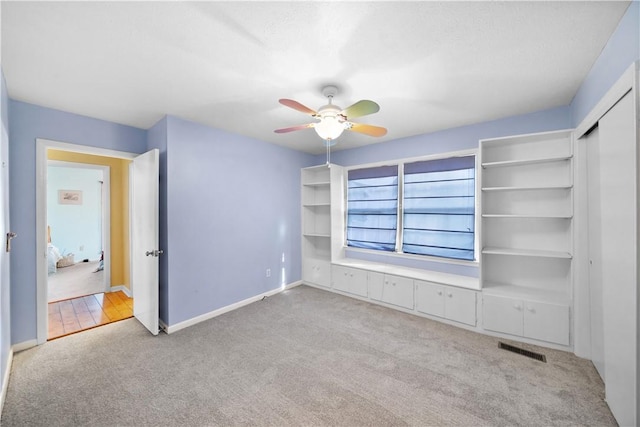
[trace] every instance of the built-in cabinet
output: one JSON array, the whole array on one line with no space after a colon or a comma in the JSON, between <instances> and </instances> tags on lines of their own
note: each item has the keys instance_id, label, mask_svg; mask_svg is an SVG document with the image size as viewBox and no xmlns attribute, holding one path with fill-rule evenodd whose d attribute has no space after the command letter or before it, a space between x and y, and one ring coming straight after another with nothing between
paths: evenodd
<instances>
[{"instance_id":1,"label":"built-in cabinet","mask_svg":"<svg viewBox=\"0 0 640 427\"><path fill-rule=\"evenodd\" d=\"M487 330L496 331L527 338L565 345L569 345L569 307L565 304L556 304L544 303L525 299L485 294L483 298L483 327Z\"/></svg>"},{"instance_id":2,"label":"built-in cabinet","mask_svg":"<svg viewBox=\"0 0 640 427\"><path fill-rule=\"evenodd\" d=\"M360 268L345 265L336 264L332 265L331 288L337 291L408 311L437 317L472 326L476 326L476 291L415 279L411 277L369 270L365 264Z\"/></svg>"},{"instance_id":3,"label":"built-in cabinet","mask_svg":"<svg viewBox=\"0 0 640 427\"><path fill-rule=\"evenodd\" d=\"M332 288L337 290L355 295L366 297L368 293L367 275L367 271L338 265L334 265L332 268Z\"/></svg>"},{"instance_id":4,"label":"built-in cabinet","mask_svg":"<svg viewBox=\"0 0 640 427\"><path fill-rule=\"evenodd\" d=\"M303 282L412 313L451 322L491 333L506 334L511 337L566 346L570 346L570 325L572 289L573 227L573 141L572 130L480 140L478 176L481 224L478 235L480 246L480 279L353 260L344 258L345 229L344 174L341 166L324 165L302 169Z\"/></svg>"},{"instance_id":5,"label":"built-in cabinet","mask_svg":"<svg viewBox=\"0 0 640 427\"><path fill-rule=\"evenodd\" d=\"M410 278L375 272L369 272L370 281L369 290L369 297L374 300L411 310L414 308L414 281Z\"/></svg>"},{"instance_id":6,"label":"built-in cabinet","mask_svg":"<svg viewBox=\"0 0 640 427\"><path fill-rule=\"evenodd\" d=\"M572 281L573 235L572 230L573 208L573 147L572 130L561 131L486 140L480 140L482 228L481 273L483 293L483 329L565 345L569 344L569 334Z\"/></svg>"},{"instance_id":7,"label":"built-in cabinet","mask_svg":"<svg viewBox=\"0 0 640 427\"><path fill-rule=\"evenodd\" d=\"M416 308L419 312L466 324L472 326L476 326L476 292L468 290L417 280L415 285L416 291Z\"/></svg>"}]
</instances>

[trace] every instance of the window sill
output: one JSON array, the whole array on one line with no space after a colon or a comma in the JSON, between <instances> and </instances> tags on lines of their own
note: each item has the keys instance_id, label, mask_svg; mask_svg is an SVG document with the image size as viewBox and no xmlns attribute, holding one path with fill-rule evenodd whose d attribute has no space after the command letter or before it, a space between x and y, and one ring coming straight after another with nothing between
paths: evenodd
<instances>
[{"instance_id":1,"label":"window sill","mask_svg":"<svg viewBox=\"0 0 640 427\"><path fill-rule=\"evenodd\" d=\"M344 245L343 248L346 251L351 251L359 253L368 254L372 255L417 261L441 263L452 265L460 265L470 267L479 267L479 263L478 260L471 261L437 257L422 255L417 255L411 254L368 249L358 248Z\"/></svg>"}]
</instances>

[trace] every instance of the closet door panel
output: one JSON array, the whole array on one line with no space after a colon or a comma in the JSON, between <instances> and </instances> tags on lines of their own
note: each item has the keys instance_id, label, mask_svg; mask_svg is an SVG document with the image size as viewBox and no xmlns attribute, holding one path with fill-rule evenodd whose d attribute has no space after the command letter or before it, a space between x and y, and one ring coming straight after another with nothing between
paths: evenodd
<instances>
[{"instance_id":1,"label":"closet door panel","mask_svg":"<svg viewBox=\"0 0 640 427\"><path fill-rule=\"evenodd\" d=\"M638 293L637 271L637 190L637 140L633 92L629 92L599 122L600 152L600 187L602 272L605 368L606 377L605 390L607 402L619 425L637 425L638 387L637 383L638 355L638 324L637 309Z\"/></svg>"}]
</instances>

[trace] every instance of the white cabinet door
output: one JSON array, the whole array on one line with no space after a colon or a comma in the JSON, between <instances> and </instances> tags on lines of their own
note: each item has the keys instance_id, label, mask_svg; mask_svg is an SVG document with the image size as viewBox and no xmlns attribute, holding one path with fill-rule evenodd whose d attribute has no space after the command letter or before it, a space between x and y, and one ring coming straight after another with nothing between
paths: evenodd
<instances>
[{"instance_id":1,"label":"white cabinet door","mask_svg":"<svg viewBox=\"0 0 640 427\"><path fill-rule=\"evenodd\" d=\"M569 307L561 305L524 301L524 312L523 335L526 337L565 345L569 345Z\"/></svg>"},{"instance_id":2,"label":"white cabinet door","mask_svg":"<svg viewBox=\"0 0 640 427\"><path fill-rule=\"evenodd\" d=\"M385 275L384 282L382 300L387 303L410 309L414 309L414 286L413 279L397 276L389 275Z\"/></svg>"},{"instance_id":3,"label":"white cabinet door","mask_svg":"<svg viewBox=\"0 0 640 427\"><path fill-rule=\"evenodd\" d=\"M448 319L474 326L476 325L476 293L473 291L449 287L445 287L445 317Z\"/></svg>"},{"instance_id":4,"label":"white cabinet door","mask_svg":"<svg viewBox=\"0 0 640 427\"><path fill-rule=\"evenodd\" d=\"M382 273L368 271L368 292L369 298L374 299L372 300L382 301L383 290L384 282L384 274Z\"/></svg>"},{"instance_id":5,"label":"white cabinet door","mask_svg":"<svg viewBox=\"0 0 640 427\"><path fill-rule=\"evenodd\" d=\"M341 266L333 266L332 273L332 284L334 289L345 292L367 297L367 272L368 271Z\"/></svg>"},{"instance_id":6,"label":"white cabinet door","mask_svg":"<svg viewBox=\"0 0 640 427\"><path fill-rule=\"evenodd\" d=\"M416 283L416 309L420 312L431 315L441 317L445 317L445 299L444 286L417 280Z\"/></svg>"},{"instance_id":7,"label":"white cabinet door","mask_svg":"<svg viewBox=\"0 0 640 427\"><path fill-rule=\"evenodd\" d=\"M311 283L323 286L330 286L330 263L327 261L315 259L305 259L303 267L303 280Z\"/></svg>"},{"instance_id":8,"label":"white cabinet door","mask_svg":"<svg viewBox=\"0 0 640 427\"><path fill-rule=\"evenodd\" d=\"M521 336L523 335L523 304L521 300L506 297L489 295L483 295L483 329Z\"/></svg>"},{"instance_id":9,"label":"white cabinet door","mask_svg":"<svg viewBox=\"0 0 640 427\"><path fill-rule=\"evenodd\" d=\"M416 281L416 309L421 312L474 326L476 325L476 293L472 291L468 290L421 281Z\"/></svg>"}]
</instances>

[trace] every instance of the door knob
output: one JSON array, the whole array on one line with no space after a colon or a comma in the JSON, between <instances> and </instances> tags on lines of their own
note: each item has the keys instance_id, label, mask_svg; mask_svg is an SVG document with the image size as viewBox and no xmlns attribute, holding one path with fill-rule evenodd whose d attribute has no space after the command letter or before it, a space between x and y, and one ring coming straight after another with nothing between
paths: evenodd
<instances>
[{"instance_id":1,"label":"door knob","mask_svg":"<svg viewBox=\"0 0 640 427\"><path fill-rule=\"evenodd\" d=\"M147 256L152 256L157 257L161 254L163 254L163 250L153 250L151 251L146 251L145 254Z\"/></svg>"}]
</instances>

